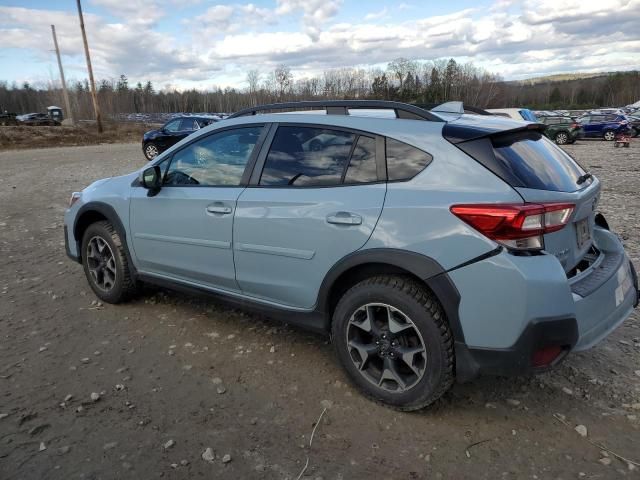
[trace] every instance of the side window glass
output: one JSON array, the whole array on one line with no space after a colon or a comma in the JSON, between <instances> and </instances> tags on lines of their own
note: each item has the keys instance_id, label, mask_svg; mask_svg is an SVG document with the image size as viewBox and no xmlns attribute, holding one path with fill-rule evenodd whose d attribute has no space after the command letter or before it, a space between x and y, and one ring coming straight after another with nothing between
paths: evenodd
<instances>
[{"instance_id":1,"label":"side window glass","mask_svg":"<svg viewBox=\"0 0 640 480\"><path fill-rule=\"evenodd\" d=\"M290 126L278 127L265 162L259 184L267 186L323 186L340 184L356 135L351 133L336 130L308 127Z\"/></svg>"},{"instance_id":2,"label":"side window glass","mask_svg":"<svg viewBox=\"0 0 640 480\"><path fill-rule=\"evenodd\" d=\"M165 125L164 130L171 132L174 132L179 131L180 127L181 120L180 119L176 119L171 121Z\"/></svg>"},{"instance_id":3,"label":"side window glass","mask_svg":"<svg viewBox=\"0 0 640 480\"><path fill-rule=\"evenodd\" d=\"M432 161L433 157L429 154L417 148L390 138L386 138L386 150L387 172L389 181L402 180L407 180L413 177L421 171Z\"/></svg>"},{"instance_id":4,"label":"side window glass","mask_svg":"<svg viewBox=\"0 0 640 480\"><path fill-rule=\"evenodd\" d=\"M246 166L261 133L262 127L248 127L229 130L210 135L195 142L180 150L174 154L164 179L164 185L239 186Z\"/></svg>"},{"instance_id":5,"label":"side window glass","mask_svg":"<svg viewBox=\"0 0 640 480\"><path fill-rule=\"evenodd\" d=\"M344 180L344 184L352 184L374 182L378 180L377 173L375 151L375 139L370 137L360 136L353 151L349 165Z\"/></svg>"},{"instance_id":6,"label":"side window glass","mask_svg":"<svg viewBox=\"0 0 640 480\"><path fill-rule=\"evenodd\" d=\"M200 128L196 120L192 118L183 118L182 121L180 128L181 131L191 131L196 130Z\"/></svg>"},{"instance_id":7,"label":"side window glass","mask_svg":"<svg viewBox=\"0 0 640 480\"><path fill-rule=\"evenodd\" d=\"M197 122L199 128L203 128L213 123L213 120L209 119L198 119Z\"/></svg>"}]
</instances>

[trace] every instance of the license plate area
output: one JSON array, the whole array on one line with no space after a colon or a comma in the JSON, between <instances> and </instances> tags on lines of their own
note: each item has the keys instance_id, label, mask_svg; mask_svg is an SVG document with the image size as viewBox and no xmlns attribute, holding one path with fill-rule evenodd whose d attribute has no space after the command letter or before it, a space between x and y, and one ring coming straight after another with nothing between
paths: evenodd
<instances>
[{"instance_id":1,"label":"license plate area","mask_svg":"<svg viewBox=\"0 0 640 480\"><path fill-rule=\"evenodd\" d=\"M576 229L576 233L577 245L580 250L591 243L591 233L589 221L589 218L585 218L575 223Z\"/></svg>"}]
</instances>

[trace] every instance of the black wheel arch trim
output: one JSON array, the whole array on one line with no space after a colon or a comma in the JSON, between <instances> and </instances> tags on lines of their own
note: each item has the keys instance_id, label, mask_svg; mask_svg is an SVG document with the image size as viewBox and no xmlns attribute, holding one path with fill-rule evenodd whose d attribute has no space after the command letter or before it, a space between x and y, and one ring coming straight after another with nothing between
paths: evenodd
<instances>
[{"instance_id":1,"label":"black wheel arch trim","mask_svg":"<svg viewBox=\"0 0 640 480\"><path fill-rule=\"evenodd\" d=\"M329 330L331 321L329 309L332 288L341 275L355 267L371 264L384 264L404 270L414 275L423 281L436 295L443 307L456 342L464 343L464 336L460 322L459 313L460 294L444 268L433 258L418 253L404 250L388 248L373 248L357 251L344 257L329 270L321 285L316 305L318 310L324 314L325 322L325 329ZM487 257L481 256L478 260Z\"/></svg>"},{"instance_id":2,"label":"black wheel arch trim","mask_svg":"<svg viewBox=\"0 0 640 480\"><path fill-rule=\"evenodd\" d=\"M134 279L137 274L129 249L126 232L123 224L114 208L110 205L103 202L95 202L89 202L81 207L78 211L75 217L73 227L73 232L80 258L79 259L80 263L82 262L81 253L81 246L82 238L78 238L79 221L83 215L89 212L97 212L108 220L113 226L121 239L130 269Z\"/></svg>"}]
</instances>

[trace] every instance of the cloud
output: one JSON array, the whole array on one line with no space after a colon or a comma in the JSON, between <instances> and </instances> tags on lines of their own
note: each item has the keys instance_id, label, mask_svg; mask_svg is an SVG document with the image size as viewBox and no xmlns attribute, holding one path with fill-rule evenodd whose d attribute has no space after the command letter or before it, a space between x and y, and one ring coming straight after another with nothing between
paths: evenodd
<instances>
[{"instance_id":1,"label":"cloud","mask_svg":"<svg viewBox=\"0 0 640 480\"><path fill-rule=\"evenodd\" d=\"M301 11L303 14L302 19L306 33L315 39L317 38L321 30L321 26L336 15L343 0L277 0L277 7L275 11L276 15L286 15Z\"/></svg>"},{"instance_id":2,"label":"cloud","mask_svg":"<svg viewBox=\"0 0 640 480\"><path fill-rule=\"evenodd\" d=\"M383 9L377 12L372 12L365 15L364 20L366 21L375 20L383 18L388 15L388 11L387 7L384 7Z\"/></svg>"},{"instance_id":3,"label":"cloud","mask_svg":"<svg viewBox=\"0 0 640 480\"><path fill-rule=\"evenodd\" d=\"M542 0L534 4L517 0L497 0L490 8L452 9L449 14L436 16L419 15L419 6L412 5L410 19L402 21L387 17L383 24L372 24L389 10L371 12L360 21L344 22L340 16L341 0L277 0L271 9L249 3L201 4L198 14L183 20L176 14L174 32L161 31L154 21L163 17L163 25L179 1L171 0L92 0L94 4L108 11L110 20L97 14L84 14L97 77L114 77L123 72L136 81L150 79L158 84L187 85L242 85L248 69L257 69L265 74L282 62L290 66L297 77L333 68L380 65L398 57L417 59L455 58L462 62L470 61L507 78L522 78L535 75L571 71L599 71L640 68L640 36L636 21L640 16L640 0L567 0L568 8L552 8L557 0ZM22 49L31 52L42 64L51 65L50 24L55 22L65 63L84 76L82 44L75 9L66 12L0 6L0 36L3 40L2 48ZM143 6L157 8L152 21L140 20L146 15Z\"/></svg>"},{"instance_id":4,"label":"cloud","mask_svg":"<svg viewBox=\"0 0 640 480\"><path fill-rule=\"evenodd\" d=\"M190 19L184 20L183 23L203 38L208 38L226 33L234 33L239 31L243 31L250 27L254 28L263 26L276 24L276 17L273 10L259 7L253 4L235 4L233 5L217 5L210 7L202 14Z\"/></svg>"}]
</instances>

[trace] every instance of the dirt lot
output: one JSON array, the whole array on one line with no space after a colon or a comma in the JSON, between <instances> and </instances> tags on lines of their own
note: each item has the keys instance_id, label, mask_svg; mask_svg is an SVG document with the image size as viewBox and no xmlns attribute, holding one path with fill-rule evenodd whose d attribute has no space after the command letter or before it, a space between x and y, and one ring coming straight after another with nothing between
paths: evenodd
<instances>
[{"instance_id":1,"label":"dirt lot","mask_svg":"<svg viewBox=\"0 0 640 480\"><path fill-rule=\"evenodd\" d=\"M107 144L122 142L140 142L144 132L158 127L161 125L152 124L116 122L104 122L104 133L98 134L96 125L84 123L73 126L12 126L0 127L0 150L43 148L61 146L73 146Z\"/></svg>"},{"instance_id":2,"label":"dirt lot","mask_svg":"<svg viewBox=\"0 0 640 480\"><path fill-rule=\"evenodd\" d=\"M399 413L369 402L349 385L325 338L302 332L204 300L170 292L151 290L132 303L116 306L99 304L87 286L81 267L65 257L61 221L69 194L96 179L133 170L144 163L137 143L0 152L0 338L0 479L233 478L296 479L309 457L305 479L428 479L437 478L510 479L637 478L640 470L603 449L640 463L640 319L638 312L596 349L572 356L553 372L529 378L486 378L456 387L434 407L413 414ZM606 184L601 206L612 227L622 235L637 266L640 261L640 141L628 149L614 149L611 143L594 141L567 148ZM326 411L308 448L314 424L325 407ZM201 455L209 447L216 458L207 463ZM573 428L584 424L589 434L583 438Z\"/></svg>"}]
</instances>

